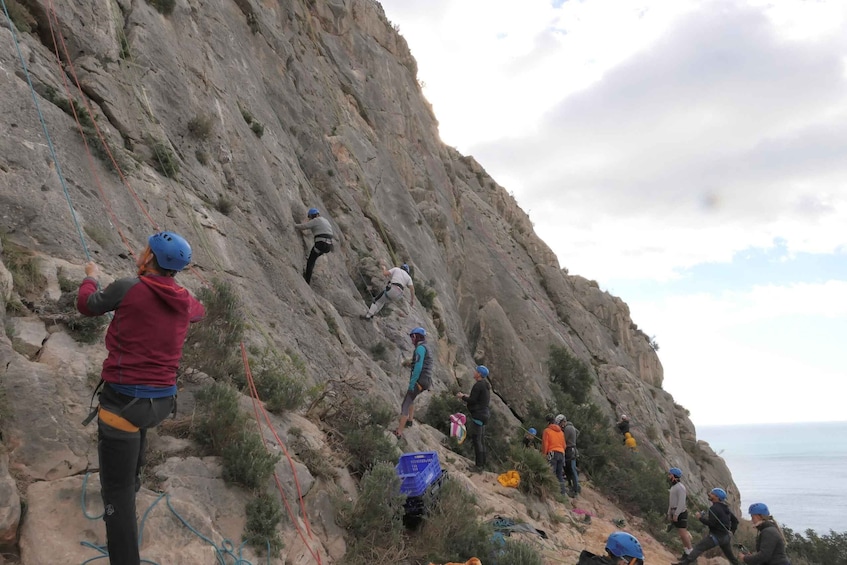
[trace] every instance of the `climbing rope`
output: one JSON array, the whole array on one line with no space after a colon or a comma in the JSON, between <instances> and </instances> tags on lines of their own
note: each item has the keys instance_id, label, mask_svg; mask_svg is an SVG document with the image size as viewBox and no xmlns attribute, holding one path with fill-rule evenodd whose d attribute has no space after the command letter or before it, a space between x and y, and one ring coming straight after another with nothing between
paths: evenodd
<instances>
[{"instance_id":1,"label":"climbing rope","mask_svg":"<svg viewBox=\"0 0 847 565\"><path fill-rule=\"evenodd\" d=\"M229 539L223 539L220 546L192 526L172 505L170 495L166 493L160 493L145 511L139 524L139 548L143 543L144 529L148 516L160 501L164 499L169 510L183 526L201 540L214 548L216 560L220 565L252 565L252 563L243 557L243 551L246 541L237 546ZM84 540L80 545L96 550L101 554L85 561L80 565L84 565L100 559L109 558L107 547L95 544ZM90 515L87 510L86 495L89 473L85 474L83 481L81 500L83 514L90 520L96 520L102 518L103 514L96 516ZM140 562L152 565L159 565L154 561L142 558ZM267 565L270 565L270 545L267 541ZM230 564L229 559L233 560Z\"/></svg>"}]
</instances>

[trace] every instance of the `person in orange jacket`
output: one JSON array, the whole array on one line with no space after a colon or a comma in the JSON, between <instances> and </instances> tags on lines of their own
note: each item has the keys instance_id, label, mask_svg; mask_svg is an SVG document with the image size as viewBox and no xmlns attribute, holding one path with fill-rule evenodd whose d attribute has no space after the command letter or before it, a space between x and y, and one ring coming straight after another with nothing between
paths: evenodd
<instances>
[{"instance_id":1,"label":"person in orange jacket","mask_svg":"<svg viewBox=\"0 0 847 565\"><path fill-rule=\"evenodd\" d=\"M546 418L548 425L543 432L542 437L542 452L546 457L560 485L560 490L562 495L566 495L566 483L564 477L565 437L563 431L560 426L555 423L555 418L552 414L548 414Z\"/></svg>"}]
</instances>

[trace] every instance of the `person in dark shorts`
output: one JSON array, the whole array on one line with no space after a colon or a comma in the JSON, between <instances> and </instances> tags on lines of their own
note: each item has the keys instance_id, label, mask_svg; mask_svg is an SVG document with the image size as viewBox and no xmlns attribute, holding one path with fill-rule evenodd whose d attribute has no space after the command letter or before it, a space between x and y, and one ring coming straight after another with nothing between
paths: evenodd
<instances>
[{"instance_id":1,"label":"person in dark shorts","mask_svg":"<svg viewBox=\"0 0 847 565\"><path fill-rule=\"evenodd\" d=\"M681 481L683 473L679 468L674 467L669 469L668 474L668 479L671 486L669 493L669 505L667 515L669 522L668 531L674 528L676 528L684 549L683 558L690 554L693 549L690 534L687 529L688 525L688 516L686 505L687 489Z\"/></svg>"}]
</instances>

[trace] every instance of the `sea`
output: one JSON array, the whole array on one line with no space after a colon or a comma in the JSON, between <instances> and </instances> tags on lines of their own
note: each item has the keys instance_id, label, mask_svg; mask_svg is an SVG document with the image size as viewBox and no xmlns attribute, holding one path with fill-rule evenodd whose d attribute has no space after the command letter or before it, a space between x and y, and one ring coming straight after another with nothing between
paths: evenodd
<instances>
[{"instance_id":1,"label":"sea","mask_svg":"<svg viewBox=\"0 0 847 565\"><path fill-rule=\"evenodd\" d=\"M746 509L754 502L765 502L776 520L798 533L811 529L822 535L834 531L839 533L847 532L847 422L803 423L697 427L697 438L708 442L714 451L725 460L741 493L741 505L745 518L749 519Z\"/></svg>"}]
</instances>

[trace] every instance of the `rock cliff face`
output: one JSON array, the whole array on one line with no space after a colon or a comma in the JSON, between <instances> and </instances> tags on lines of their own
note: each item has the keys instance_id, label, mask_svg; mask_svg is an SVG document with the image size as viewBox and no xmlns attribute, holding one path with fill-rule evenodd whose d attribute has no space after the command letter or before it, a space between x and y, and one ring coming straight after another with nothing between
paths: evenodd
<instances>
[{"instance_id":1,"label":"rock cliff face","mask_svg":"<svg viewBox=\"0 0 847 565\"><path fill-rule=\"evenodd\" d=\"M382 343L390 360L408 353L407 330L421 324L431 333L438 359L434 390L468 385L470 368L482 361L492 370L496 409L516 424L530 401L549 397L546 361L550 344L564 346L591 368L596 382L593 396L609 415L630 414L643 447L665 463L686 468L693 492L712 484L733 485L727 467L697 436L686 411L661 389L663 368L646 335L637 329L624 302L600 290L595 282L567 274L512 197L474 160L440 142L437 119L421 93L409 48L373 0L179 0L166 16L145 0L5 0L17 28L0 30L0 227L8 244L35 252L48 283L43 293L24 295L5 266L0 270L0 292L5 308L6 336L0 338L0 375L8 409L2 425L5 454L0 458L1 506L0 540L13 541L20 519L18 496L27 498L29 513L21 530L22 559L29 564L84 561L79 539L102 540L102 521L84 525L69 500L82 490L81 474L98 466L93 427L80 427L104 352L101 345L79 345L51 321L48 305L62 299L62 279L81 279L87 252L112 278L132 273L131 255L156 228L177 230L193 243L197 277L185 273L180 280L194 290L211 277L227 279L238 291L251 318L250 340L259 343L268 335L277 349L294 351L304 360L310 385L341 375L361 375L372 394L397 405L403 388L399 365L372 360L371 348ZM158 471L190 514L224 537L230 527L243 527L243 513L222 514L234 495L222 482L215 462L186 455L185 447L162 437L161 452L172 455ZM419 298L428 287L432 305L399 306L371 323L358 319L367 307L367 289L380 286L380 263L413 265ZM319 259L310 288L300 274L311 243L292 227L315 205L340 233L335 252ZM334 560L344 554L326 491L303 479L311 509L323 517L317 525L320 550ZM160 524L153 526L170 563L198 563L201 551ZM293 535L286 541L292 563L314 562L302 542ZM44 542L43 526L64 532L55 546ZM293 415L276 425L308 427L309 421Z\"/></svg>"}]
</instances>

